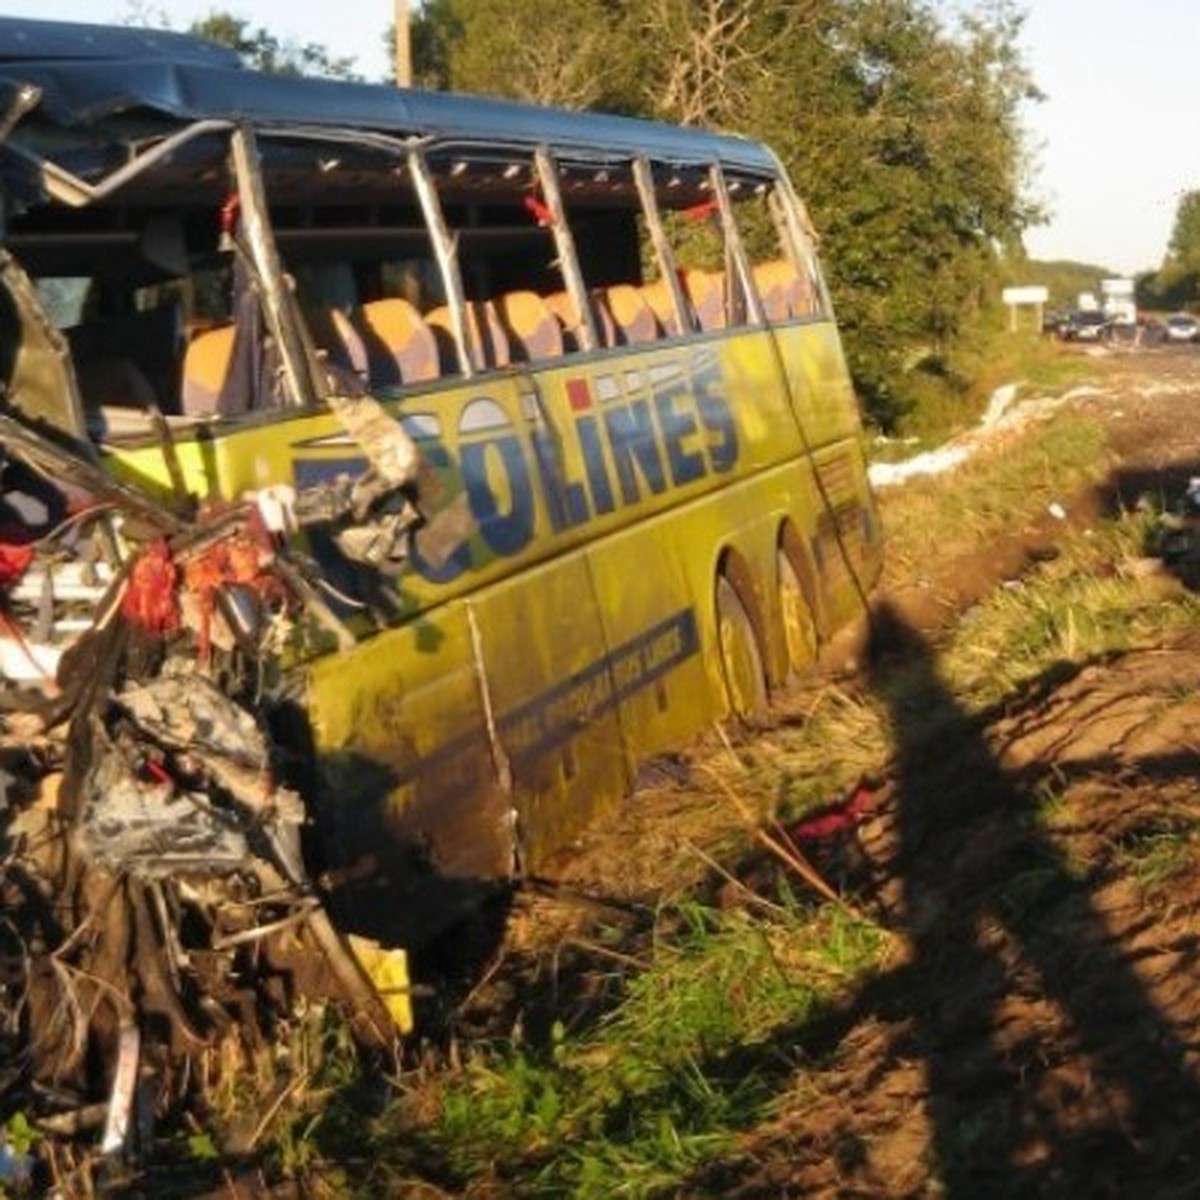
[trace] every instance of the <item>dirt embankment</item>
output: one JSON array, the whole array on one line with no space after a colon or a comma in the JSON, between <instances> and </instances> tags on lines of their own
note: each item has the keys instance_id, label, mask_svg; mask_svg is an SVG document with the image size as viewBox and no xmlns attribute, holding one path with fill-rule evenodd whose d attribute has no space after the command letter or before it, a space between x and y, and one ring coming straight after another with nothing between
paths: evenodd
<instances>
[{"instance_id":1,"label":"dirt embankment","mask_svg":"<svg viewBox=\"0 0 1200 1200\"><path fill-rule=\"evenodd\" d=\"M1098 384L1079 390L1072 402L1106 423L1115 460L1109 477L1087 495L1061 496L1063 510L989 544L944 545L916 570L890 570L878 594L873 643L862 683L887 703L897 746L893 774L850 850L852 894L896 933L896 952L879 975L818 1021L779 1030L762 1054L796 1066L771 1123L745 1134L740 1153L700 1173L680 1195L746 1197L1170 1197L1200 1194L1200 996L1194 984L1200 955L1200 807L1195 790L1200 734L1200 631L1178 643L1048 674L983 718L964 712L939 675L937 642L959 613L1051 551L1067 524L1084 525L1149 495L1172 504L1200 469L1200 355L1189 351L1131 354L1098 363ZM517 903L506 962L459 1015L466 1029L519 1009L526 1024L607 1003L587 931L598 917L579 896L603 895L605 923L626 922L636 943L640 900L662 894L664 864L680 861L679 846L714 833L693 823L728 821L714 804L691 804L701 774L687 758L589 836L587 851L565 865L551 899L531 891Z\"/></svg>"}]
</instances>

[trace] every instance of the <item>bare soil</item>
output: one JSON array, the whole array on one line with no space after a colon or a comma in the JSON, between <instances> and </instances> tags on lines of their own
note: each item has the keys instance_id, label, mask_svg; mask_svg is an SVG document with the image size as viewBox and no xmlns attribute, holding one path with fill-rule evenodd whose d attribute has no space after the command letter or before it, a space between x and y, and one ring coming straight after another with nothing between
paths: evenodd
<instances>
[{"instance_id":1,"label":"bare soil","mask_svg":"<svg viewBox=\"0 0 1200 1200\"><path fill-rule=\"evenodd\" d=\"M745 1135L739 1153L699 1174L680 1195L740 1197L1155 1197L1200 1196L1200 858L1200 630L1181 641L1048 675L980 720L961 711L938 677L938 638L965 608L1051 550L1065 523L1050 517L989 544L943 545L918 572L890 570L877 596L870 650L859 681L889 702L899 752L870 819L837 852L846 887L896 932L895 951L883 971L819 1020L778 1031L770 1045L755 1048L755 1064L780 1063L776 1118ZM579 1024L605 1009L621 967L635 961L663 894L719 884L703 853L738 824L727 804L715 804L704 756L729 753L719 743L666 764L541 885L526 889L509 915L509 937L486 980L458 1006L453 1018L459 1032L510 1032L517 1022L528 1037L556 1018ZM1097 356L1097 382L1075 401L1109 425L1114 461L1109 478L1087 495L1062 497L1070 523L1086 523L1150 494L1173 505L1200 467L1200 353L1190 348ZM914 713L893 685L901 671L919 683L925 703ZM786 700L777 720L801 719L804 693Z\"/></svg>"}]
</instances>

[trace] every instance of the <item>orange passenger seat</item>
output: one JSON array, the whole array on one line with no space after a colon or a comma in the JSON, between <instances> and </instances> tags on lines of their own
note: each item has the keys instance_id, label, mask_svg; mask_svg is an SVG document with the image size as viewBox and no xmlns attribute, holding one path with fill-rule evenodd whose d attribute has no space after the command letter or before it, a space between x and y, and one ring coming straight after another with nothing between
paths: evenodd
<instances>
[{"instance_id":1,"label":"orange passenger seat","mask_svg":"<svg viewBox=\"0 0 1200 1200\"><path fill-rule=\"evenodd\" d=\"M499 297L495 303L496 312L511 345L513 359L532 361L561 357L565 349L564 330L558 319L542 297L531 291L516 291Z\"/></svg>"},{"instance_id":2,"label":"orange passenger seat","mask_svg":"<svg viewBox=\"0 0 1200 1200\"><path fill-rule=\"evenodd\" d=\"M210 329L195 336L187 345L184 356L182 371L180 410L184 415L200 416L213 414L217 411L222 391L228 376L233 354L235 326L231 324Z\"/></svg>"},{"instance_id":3,"label":"orange passenger seat","mask_svg":"<svg viewBox=\"0 0 1200 1200\"><path fill-rule=\"evenodd\" d=\"M775 322L798 318L807 314L811 307L806 301L803 281L791 263L781 258L756 264L753 269L754 278L764 310L764 314L769 321Z\"/></svg>"},{"instance_id":4,"label":"orange passenger seat","mask_svg":"<svg viewBox=\"0 0 1200 1200\"><path fill-rule=\"evenodd\" d=\"M679 325L672 292L665 279L660 278L642 285L641 290L642 295L654 314L663 330L670 335L679 333ZM691 332L685 324L684 332Z\"/></svg>"},{"instance_id":5,"label":"orange passenger seat","mask_svg":"<svg viewBox=\"0 0 1200 1200\"><path fill-rule=\"evenodd\" d=\"M433 331L413 304L401 297L389 297L365 303L361 309L361 331L366 350L367 376L373 385L406 384L437 379L440 373L438 344Z\"/></svg>"},{"instance_id":6,"label":"orange passenger seat","mask_svg":"<svg viewBox=\"0 0 1200 1200\"><path fill-rule=\"evenodd\" d=\"M721 330L727 326L724 296L724 278L721 273L692 269L682 271L682 281L685 293L693 309L699 328L703 331Z\"/></svg>"},{"instance_id":7,"label":"orange passenger seat","mask_svg":"<svg viewBox=\"0 0 1200 1200\"><path fill-rule=\"evenodd\" d=\"M615 330L617 343L633 345L657 341L662 335L662 329L656 316L639 288L624 284L610 286L604 290L601 299L610 316Z\"/></svg>"},{"instance_id":8,"label":"orange passenger seat","mask_svg":"<svg viewBox=\"0 0 1200 1200\"><path fill-rule=\"evenodd\" d=\"M482 356L476 366L485 369L507 366L511 361L511 350L492 302L468 301L466 307L468 341L473 345L473 352ZM453 374L461 372L449 306L444 305L427 312L424 318L436 340L443 373Z\"/></svg>"}]
</instances>

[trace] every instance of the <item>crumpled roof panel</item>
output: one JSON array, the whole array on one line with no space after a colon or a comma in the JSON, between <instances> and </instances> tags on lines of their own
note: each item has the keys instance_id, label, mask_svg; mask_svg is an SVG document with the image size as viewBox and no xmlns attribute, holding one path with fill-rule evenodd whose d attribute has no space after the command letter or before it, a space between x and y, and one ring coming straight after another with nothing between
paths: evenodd
<instances>
[{"instance_id":1,"label":"crumpled roof panel","mask_svg":"<svg viewBox=\"0 0 1200 1200\"><path fill-rule=\"evenodd\" d=\"M595 112L577 112L484 97L306 77L265 74L244 68L235 54L195 38L127 29L0 18L0 80L41 88L43 114L63 126L89 125L126 111L151 111L181 122L211 119L247 120L262 126L304 125L317 128L365 130L392 135L530 147L545 143L586 157L617 158L643 153L659 161L683 164L714 161L753 172L774 173L774 159L761 144L739 137Z\"/></svg>"}]
</instances>

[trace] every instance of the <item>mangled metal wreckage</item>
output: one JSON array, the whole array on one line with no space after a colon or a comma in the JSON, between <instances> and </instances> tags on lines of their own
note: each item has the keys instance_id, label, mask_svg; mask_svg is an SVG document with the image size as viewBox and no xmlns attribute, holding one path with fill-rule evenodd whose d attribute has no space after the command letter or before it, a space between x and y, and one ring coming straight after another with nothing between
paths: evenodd
<instances>
[{"instance_id":1,"label":"mangled metal wreckage","mask_svg":"<svg viewBox=\"0 0 1200 1200\"><path fill-rule=\"evenodd\" d=\"M237 506L184 521L115 483L81 457L6 414L0 417L5 509L0 556L0 650L3 654L4 904L9 1083L32 1083L47 1106L91 1100L99 1079L112 1087L103 1147L124 1147L137 1083L153 1076L164 1098L182 1090L181 1064L232 1030L251 1040L290 1015L298 996L341 1003L363 1041L386 1046L409 1023L402 957L390 956L398 994L381 996L364 967L387 965L388 954L336 931L307 869L301 842L309 819L302 792L282 782L308 768L270 735L265 716L287 703L282 661L308 640L326 644L341 633L305 572L281 547L255 506Z\"/></svg>"},{"instance_id":2,"label":"mangled metal wreckage","mask_svg":"<svg viewBox=\"0 0 1200 1200\"><path fill-rule=\"evenodd\" d=\"M171 490L125 482L100 462L71 347L46 314L44 300L15 256L0 250L0 796L3 993L0 999L6 1105L36 1109L48 1129L102 1128L102 1150L126 1150L138 1119L186 1094L196 1056L230 1035L251 1046L292 1017L299 1001L339 1003L363 1043L386 1047L411 1026L405 954L337 930L305 862L313 757L290 667L358 640L330 605L326 580L287 534L317 530L352 564L395 575L416 510L418 462L411 440L363 389L322 380L323 397L362 456L363 469L300 494L267 488L240 501L200 500L181 481L168 422L151 407ZM241 192L242 214L221 231L244 268L241 338L269 344L262 327L274 318L277 344L296 326L278 312L292 300L254 264L255 195ZM95 192L10 142L3 157L5 234L28 204L84 206ZM43 97L21 64L6 65L4 137ZM287 389L287 361L313 364L311 350L293 347L243 389ZM221 130L249 162L249 135L226 122Z\"/></svg>"}]
</instances>

